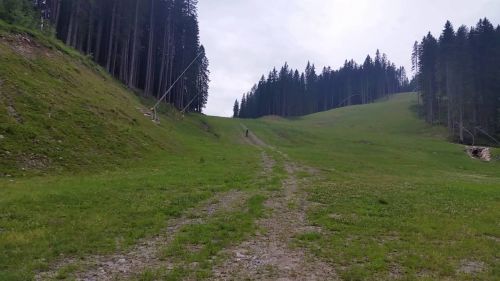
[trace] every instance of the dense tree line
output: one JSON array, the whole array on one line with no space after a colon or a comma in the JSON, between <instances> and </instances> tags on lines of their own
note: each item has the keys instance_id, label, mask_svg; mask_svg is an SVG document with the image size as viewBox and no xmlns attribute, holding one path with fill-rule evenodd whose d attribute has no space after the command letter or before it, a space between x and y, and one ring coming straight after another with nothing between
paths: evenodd
<instances>
[{"instance_id":1,"label":"dense tree line","mask_svg":"<svg viewBox=\"0 0 500 281\"><path fill-rule=\"evenodd\" d=\"M235 117L246 118L254 118L267 115L298 116L331 109L344 106L369 103L391 94L409 90L409 82L403 67L398 68L377 50L375 58L367 57L361 66L352 60L345 62L343 67L337 70L333 70L329 67L324 67L321 73L317 74L314 64L308 63L305 70L302 74L297 70L292 70L286 63L278 72L275 68L268 74L267 78L263 76L258 83L247 93L242 96L241 103L236 101L233 109Z\"/></svg>"},{"instance_id":2,"label":"dense tree line","mask_svg":"<svg viewBox=\"0 0 500 281\"><path fill-rule=\"evenodd\" d=\"M456 31L448 20L440 37L436 38L429 32L420 43L415 42L412 57L413 67L416 72L416 78L422 102L422 110L427 122L434 124L443 124L447 126L451 137L463 143L471 143L480 139L496 143L495 139L500 133L500 26L495 27L486 19L482 19L473 27L460 26Z\"/></svg>"},{"instance_id":3,"label":"dense tree line","mask_svg":"<svg viewBox=\"0 0 500 281\"><path fill-rule=\"evenodd\" d=\"M201 112L207 102L209 77L208 64L204 48L200 43L197 15L197 0L0 0L0 18L10 23L39 28L46 32L51 30L56 37L70 46L91 57L111 74L134 90L138 90L146 96L160 98L173 83L194 60L192 65L166 98L167 102L174 104L178 108Z\"/></svg>"}]
</instances>

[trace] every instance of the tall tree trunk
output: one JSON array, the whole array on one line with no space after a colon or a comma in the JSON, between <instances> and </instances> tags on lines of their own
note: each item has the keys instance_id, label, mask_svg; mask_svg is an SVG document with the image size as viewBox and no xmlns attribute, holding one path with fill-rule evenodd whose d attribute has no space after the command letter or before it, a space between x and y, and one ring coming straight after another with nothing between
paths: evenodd
<instances>
[{"instance_id":1,"label":"tall tree trunk","mask_svg":"<svg viewBox=\"0 0 500 281\"><path fill-rule=\"evenodd\" d=\"M167 82L166 70L167 64L167 51L168 37L169 21L167 18L167 22L164 28L163 40L162 49L161 66L160 71L157 92L157 98L159 98L163 95L166 90L164 90L164 84L168 83Z\"/></svg>"},{"instance_id":2,"label":"tall tree trunk","mask_svg":"<svg viewBox=\"0 0 500 281\"><path fill-rule=\"evenodd\" d=\"M92 6L90 6L88 27L87 36L86 54L88 55L91 53L92 49L92 43L94 24L94 10Z\"/></svg>"},{"instance_id":3,"label":"tall tree trunk","mask_svg":"<svg viewBox=\"0 0 500 281\"><path fill-rule=\"evenodd\" d=\"M464 128L463 115L463 104L460 105L459 120L459 135L460 143L464 144L464 131L463 126Z\"/></svg>"},{"instance_id":4,"label":"tall tree trunk","mask_svg":"<svg viewBox=\"0 0 500 281\"><path fill-rule=\"evenodd\" d=\"M71 45L71 41L73 37L73 27L75 19L75 13L74 4L76 2L72 2L72 3L69 22L68 29L65 42L67 45ZM77 1L79 0L75 0Z\"/></svg>"},{"instance_id":5,"label":"tall tree trunk","mask_svg":"<svg viewBox=\"0 0 500 281\"><path fill-rule=\"evenodd\" d=\"M175 38L173 37L175 36L173 24L171 24L171 36L169 36L170 44L169 42L170 48L170 50L169 55L170 53L169 60L170 65L169 68L169 76L167 86L171 86L173 82L173 71L174 59L176 51L176 49L174 43ZM173 93L168 94L169 103L171 104L173 101Z\"/></svg>"},{"instance_id":6,"label":"tall tree trunk","mask_svg":"<svg viewBox=\"0 0 500 281\"><path fill-rule=\"evenodd\" d=\"M152 90L152 85L153 85L152 81L154 77L153 53L154 33L154 25L153 27L154 21L154 1L156 0L151 0L150 26L149 35L148 49L147 62L146 79L145 90L145 94L148 95L152 94L153 88Z\"/></svg>"},{"instance_id":7,"label":"tall tree trunk","mask_svg":"<svg viewBox=\"0 0 500 281\"><path fill-rule=\"evenodd\" d=\"M79 37L80 21L79 19L81 7L81 2L80 0L76 0L76 11L74 19L74 26L73 37L71 41L71 46L75 48L77 48L77 41Z\"/></svg>"},{"instance_id":8,"label":"tall tree trunk","mask_svg":"<svg viewBox=\"0 0 500 281\"><path fill-rule=\"evenodd\" d=\"M134 85L134 81L136 65L136 54L138 26L139 8L139 4L140 0L136 0L134 27L133 33L134 31L132 46L131 62L129 76L128 83L127 83L129 87L135 86Z\"/></svg>"},{"instance_id":9,"label":"tall tree trunk","mask_svg":"<svg viewBox=\"0 0 500 281\"><path fill-rule=\"evenodd\" d=\"M117 4L116 0L114 0L113 3L112 14L111 21L111 25L109 34L108 47L107 46L108 51L106 59L106 68L111 74L112 70L111 67L112 55L113 45L115 33L116 10Z\"/></svg>"},{"instance_id":10,"label":"tall tree trunk","mask_svg":"<svg viewBox=\"0 0 500 281\"><path fill-rule=\"evenodd\" d=\"M53 19L53 23L57 31L57 29L59 22L60 15L61 3L63 1L59 0L54 0L52 7L53 14L56 16Z\"/></svg>"},{"instance_id":11,"label":"tall tree trunk","mask_svg":"<svg viewBox=\"0 0 500 281\"><path fill-rule=\"evenodd\" d=\"M116 41L113 48L112 57L113 57L112 62L112 68L111 66L112 71L109 73L112 73L116 78L116 72L117 56L119 41L120 40L116 40Z\"/></svg>"},{"instance_id":12,"label":"tall tree trunk","mask_svg":"<svg viewBox=\"0 0 500 281\"><path fill-rule=\"evenodd\" d=\"M98 27L96 40L95 51L95 55L94 59L97 63L98 62L100 61L101 49L102 44L103 26L102 11L101 10L101 14L98 20Z\"/></svg>"},{"instance_id":13,"label":"tall tree trunk","mask_svg":"<svg viewBox=\"0 0 500 281\"><path fill-rule=\"evenodd\" d=\"M129 48L131 37L131 33L130 29L127 33L127 40L126 40L124 45L122 45L121 56L121 65L120 80L125 83L126 81L127 83L129 64Z\"/></svg>"}]
</instances>

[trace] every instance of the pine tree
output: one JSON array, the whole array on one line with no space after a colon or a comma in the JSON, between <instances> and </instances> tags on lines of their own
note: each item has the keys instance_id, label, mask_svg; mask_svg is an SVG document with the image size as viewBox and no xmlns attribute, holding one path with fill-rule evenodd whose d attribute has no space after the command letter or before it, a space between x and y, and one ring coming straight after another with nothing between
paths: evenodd
<instances>
[{"instance_id":1,"label":"pine tree","mask_svg":"<svg viewBox=\"0 0 500 281\"><path fill-rule=\"evenodd\" d=\"M239 109L239 118L253 118L266 115L297 116L351 104L362 104L374 101L379 97L398 92L409 90L409 83L404 67L397 68L394 64L387 60L387 57L378 51L376 56L378 65L368 56L363 65L359 65L352 60L346 60L343 67L337 70L333 70L329 67L323 67L321 74L317 75L315 65L309 62L303 74L296 70L291 70L286 62L278 71L274 68L266 77L262 76L259 82L247 93L243 95Z\"/></svg>"},{"instance_id":2,"label":"pine tree","mask_svg":"<svg viewBox=\"0 0 500 281\"><path fill-rule=\"evenodd\" d=\"M191 61L195 60L193 64L175 86L166 99L180 109L201 112L207 103L209 76L209 63L204 49L199 40L199 30L196 6L198 1L191 0L30 0L0 0L0 19L12 24L21 25L31 28L41 28L45 31L55 31L55 36L83 53L92 56L95 61L132 89L147 96L160 98L187 67Z\"/></svg>"},{"instance_id":3,"label":"pine tree","mask_svg":"<svg viewBox=\"0 0 500 281\"><path fill-rule=\"evenodd\" d=\"M239 116L239 104L238 100L235 100L235 102L233 108L233 118L238 118Z\"/></svg>"},{"instance_id":4,"label":"pine tree","mask_svg":"<svg viewBox=\"0 0 500 281\"><path fill-rule=\"evenodd\" d=\"M499 113L500 103L499 97L500 87L500 51L499 28L495 29L488 19L481 19L475 27L469 29L463 25L455 33L450 22L446 22L444 29L437 42L430 32L418 46L418 63L417 74L418 86L424 101L423 109L427 122L446 124L449 130L450 137L464 143L491 142L498 143L500 117Z\"/></svg>"}]
</instances>

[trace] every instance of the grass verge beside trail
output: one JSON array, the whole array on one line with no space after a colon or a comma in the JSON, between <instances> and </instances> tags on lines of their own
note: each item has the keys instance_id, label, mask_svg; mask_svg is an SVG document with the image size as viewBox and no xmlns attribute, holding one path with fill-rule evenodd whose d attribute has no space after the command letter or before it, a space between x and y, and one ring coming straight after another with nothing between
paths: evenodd
<instances>
[{"instance_id":1,"label":"grass verge beside trail","mask_svg":"<svg viewBox=\"0 0 500 281\"><path fill-rule=\"evenodd\" d=\"M220 251L229 246L242 241L255 233L255 220L263 215L265 197L261 195L253 195L246 203L242 204L241 208L233 211L220 213L206 222L199 224L195 224L184 227L174 241L163 250L165 259L171 261L174 265L172 269L166 270L147 271L135 279L140 281L155 280L182 280L186 279L193 280L199 280L208 278L212 276L212 267L218 262Z\"/></svg>"},{"instance_id":2,"label":"grass verge beside trail","mask_svg":"<svg viewBox=\"0 0 500 281\"><path fill-rule=\"evenodd\" d=\"M418 119L410 109L416 102L416 97L412 93L393 96L389 101L363 106L355 106L293 119L271 119L249 120L244 123L264 140L285 152L294 160L320 169L320 173L314 183L307 188L310 200L316 203L309 213L310 222L323 228L323 233L309 233L297 238L297 243L308 247L316 254L333 263L342 278L346 280L473 280L496 280L500 274L499 252L500 226L498 222L500 215L500 162L486 163L471 159L464 153L462 146L446 142L444 128L430 126Z\"/></svg>"},{"instance_id":3,"label":"grass verge beside trail","mask_svg":"<svg viewBox=\"0 0 500 281\"><path fill-rule=\"evenodd\" d=\"M94 174L65 175L9 180L0 180L0 280L30 280L36 270L46 270L54 262L65 257L79 257L92 254L104 254L126 249L131 246L139 239L154 235L166 226L168 218L179 216L188 209L211 197L216 193L234 189L245 190L257 188L255 179L260 171L260 156L257 150L251 146L238 144L240 132L239 124L232 124L223 119L214 118L204 121L212 126L211 130L218 133L220 137L210 137L204 132L189 124L198 122L195 116L183 122L185 127L176 132L183 144L182 153L176 154L161 151L125 169Z\"/></svg>"}]
</instances>

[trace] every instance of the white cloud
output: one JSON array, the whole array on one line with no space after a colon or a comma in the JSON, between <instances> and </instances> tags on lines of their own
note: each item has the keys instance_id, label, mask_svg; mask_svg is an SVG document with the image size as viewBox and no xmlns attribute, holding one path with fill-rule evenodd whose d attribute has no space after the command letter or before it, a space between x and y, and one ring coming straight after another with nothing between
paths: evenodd
<instances>
[{"instance_id":1,"label":"white cloud","mask_svg":"<svg viewBox=\"0 0 500 281\"><path fill-rule=\"evenodd\" d=\"M201 0L199 4L199 17L202 43L205 45L210 63L211 77L210 94L206 113L211 115L228 116L232 115L232 104L245 92L274 66L279 67L286 61L292 67L302 70L308 61L314 62L319 69L326 65L337 68L343 64L344 60L352 58L361 63L367 54L373 54L377 48L386 53L390 60L409 69L411 48L415 40L420 40L429 30L437 36L448 19L457 26L462 24L473 25L481 18L487 17L495 24L500 24L500 0L422 0L418 1L402 0L249 0Z\"/></svg>"}]
</instances>

